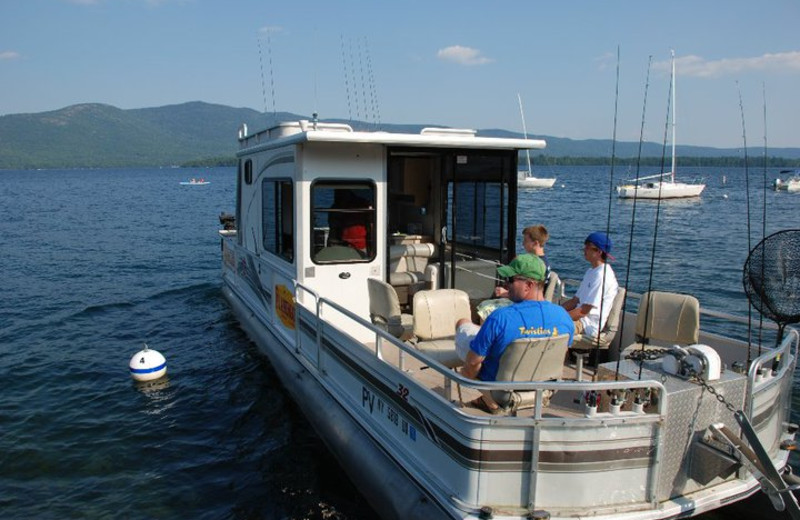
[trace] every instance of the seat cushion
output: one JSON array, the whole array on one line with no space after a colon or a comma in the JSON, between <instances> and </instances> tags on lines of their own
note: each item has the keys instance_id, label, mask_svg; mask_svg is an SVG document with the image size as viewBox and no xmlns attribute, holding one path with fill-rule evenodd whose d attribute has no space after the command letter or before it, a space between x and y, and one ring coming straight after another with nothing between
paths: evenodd
<instances>
[{"instance_id":1,"label":"seat cushion","mask_svg":"<svg viewBox=\"0 0 800 520\"><path fill-rule=\"evenodd\" d=\"M652 291L642 296L639 309L637 313L636 334L638 338L647 338L651 340L680 344L693 344L698 342L699 328L699 302L695 297L683 294Z\"/></svg>"},{"instance_id":2,"label":"seat cushion","mask_svg":"<svg viewBox=\"0 0 800 520\"><path fill-rule=\"evenodd\" d=\"M414 271L404 271L402 272L393 272L389 274L389 283L394 287L412 285L420 283L425 283L426 281L424 272Z\"/></svg>"},{"instance_id":3,"label":"seat cushion","mask_svg":"<svg viewBox=\"0 0 800 520\"><path fill-rule=\"evenodd\" d=\"M414 244L395 245L391 246L389 255L390 261L389 267L390 283L395 286L412 284L419 280L424 280L424 273L428 265L430 258L435 254L435 245L428 243ZM411 278L394 277L405 273L414 273Z\"/></svg>"},{"instance_id":4,"label":"seat cushion","mask_svg":"<svg viewBox=\"0 0 800 520\"><path fill-rule=\"evenodd\" d=\"M434 340L442 338L455 338L455 322L462 318L471 319L471 310L468 295L463 291L455 289L421 290L413 296L414 334L422 341Z\"/></svg>"},{"instance_id":5,"label":"seat cushion","mask_svg":"<svg viewBox=\"0 0 800 520\"><path fill-rule=\"evenodd\" d=\"M599 342L597 338L581 335L583 334L575 334L571 348L574 350L595 349L593 348L607 349L610 345L610 339L613 339L613 335L609 340L608 335L600 333Z\"/></svg>"},{"instance_id":6,"label":"seat cushion","mask_svg":"<svg viewBox=\"0 0 800 520\"><path fill-rule=\"evenodd\" d=\"M439 339L418 342L416 345L417 350L425 353L437 361L450 368L460 367L463 363L457 353L454 338L443 338Z\"/></svg>"}]
</instances>

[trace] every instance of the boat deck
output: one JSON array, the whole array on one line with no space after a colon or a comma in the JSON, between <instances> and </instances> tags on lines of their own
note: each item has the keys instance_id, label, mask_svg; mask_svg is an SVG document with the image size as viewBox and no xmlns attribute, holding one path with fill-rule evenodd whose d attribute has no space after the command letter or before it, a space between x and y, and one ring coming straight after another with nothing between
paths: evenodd
<instances>
[{"instance_id":1,"label":"boat deck","mask_svg":"<svg viewBox=\"0 0 800 520\"><path fill-rule=\"evenodd\" d=\"M390 365L402 368L405 373L433 392L452 403L464 413L481 417L494 416L478 408L472 407L468 403L481 395L479 390L456 384L448 390L448 380L439 372L412 356L403 354L401 362L401 349L383 347L381 351L381 358ZM543 417L577 417L583 414L582 409L570 406L567 402L556 398L556 393L542 411ZM575 364L565 363L562 377L562 381L578 381L578 373ZM581 380L586 382L595 380L597 370L593 367L583 366ZM533 408L525 408L517 411L515 415L519 417L533 417L534 412ZM373 342L364 345L373 353L377 345Z\"/></svg>"}]
</instances>

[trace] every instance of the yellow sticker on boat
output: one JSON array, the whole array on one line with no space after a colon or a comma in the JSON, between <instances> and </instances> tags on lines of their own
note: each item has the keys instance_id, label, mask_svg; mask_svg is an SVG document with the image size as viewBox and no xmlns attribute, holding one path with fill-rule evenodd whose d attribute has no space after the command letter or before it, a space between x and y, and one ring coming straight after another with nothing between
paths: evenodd
<instances>
[{"instance_id":1,"label":"yellow sticker on boat","mask_svg":"<svg viewBox=\"0 0 800 520\"><path fill-rule=\"evenodd\" d=\"M294 330L295 328L295 301L292 293L285 285L275 285L275 310L277 315L285 327Z\"/></svg>"}]
</instances>

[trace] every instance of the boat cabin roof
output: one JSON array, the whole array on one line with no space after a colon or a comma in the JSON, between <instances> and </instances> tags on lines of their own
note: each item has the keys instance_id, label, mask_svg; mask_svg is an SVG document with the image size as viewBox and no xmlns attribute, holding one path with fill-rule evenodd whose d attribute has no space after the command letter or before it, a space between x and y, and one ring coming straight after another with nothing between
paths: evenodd
<instances>
[{"instance_id":1,"label":"boat cabin roof","mask_svg":"<svg viewBox=\"0 0 800 520\"><path fill-rule=\"evenodd\" d=\"M338 123L324 123L305 120L280 123L270 128L249 135L247 126L243 124L239 131L240 150L237 155L249 154L262 150L293 144L308 142L327 142L396 145L442 148L516 149L543 149L546 145L545 140L490 137L479 137L476 130L447 128L424 128L417 134L380 131L354 131L350 125Z\"/></svg>"}]
</instances>

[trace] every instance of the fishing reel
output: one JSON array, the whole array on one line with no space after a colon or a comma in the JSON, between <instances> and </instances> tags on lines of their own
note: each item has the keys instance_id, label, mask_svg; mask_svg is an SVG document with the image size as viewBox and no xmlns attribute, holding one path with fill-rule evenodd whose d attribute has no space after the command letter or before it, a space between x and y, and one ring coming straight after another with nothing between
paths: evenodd
<instances>
[{"instance_id":1,"label":"fishing reel","mask_svg":"<svg viewBox=\"0 0 800 520\"><path fill-rule=\"evenodd\" d=\"M706 345L696 344L685 347L674 345L666 352L662 360L662 369L667 373L681 378L688 379L696 374L706 381L718 380L721 376L722 364L719 354L711 347Z\"/></svg>"}]
</instances>

